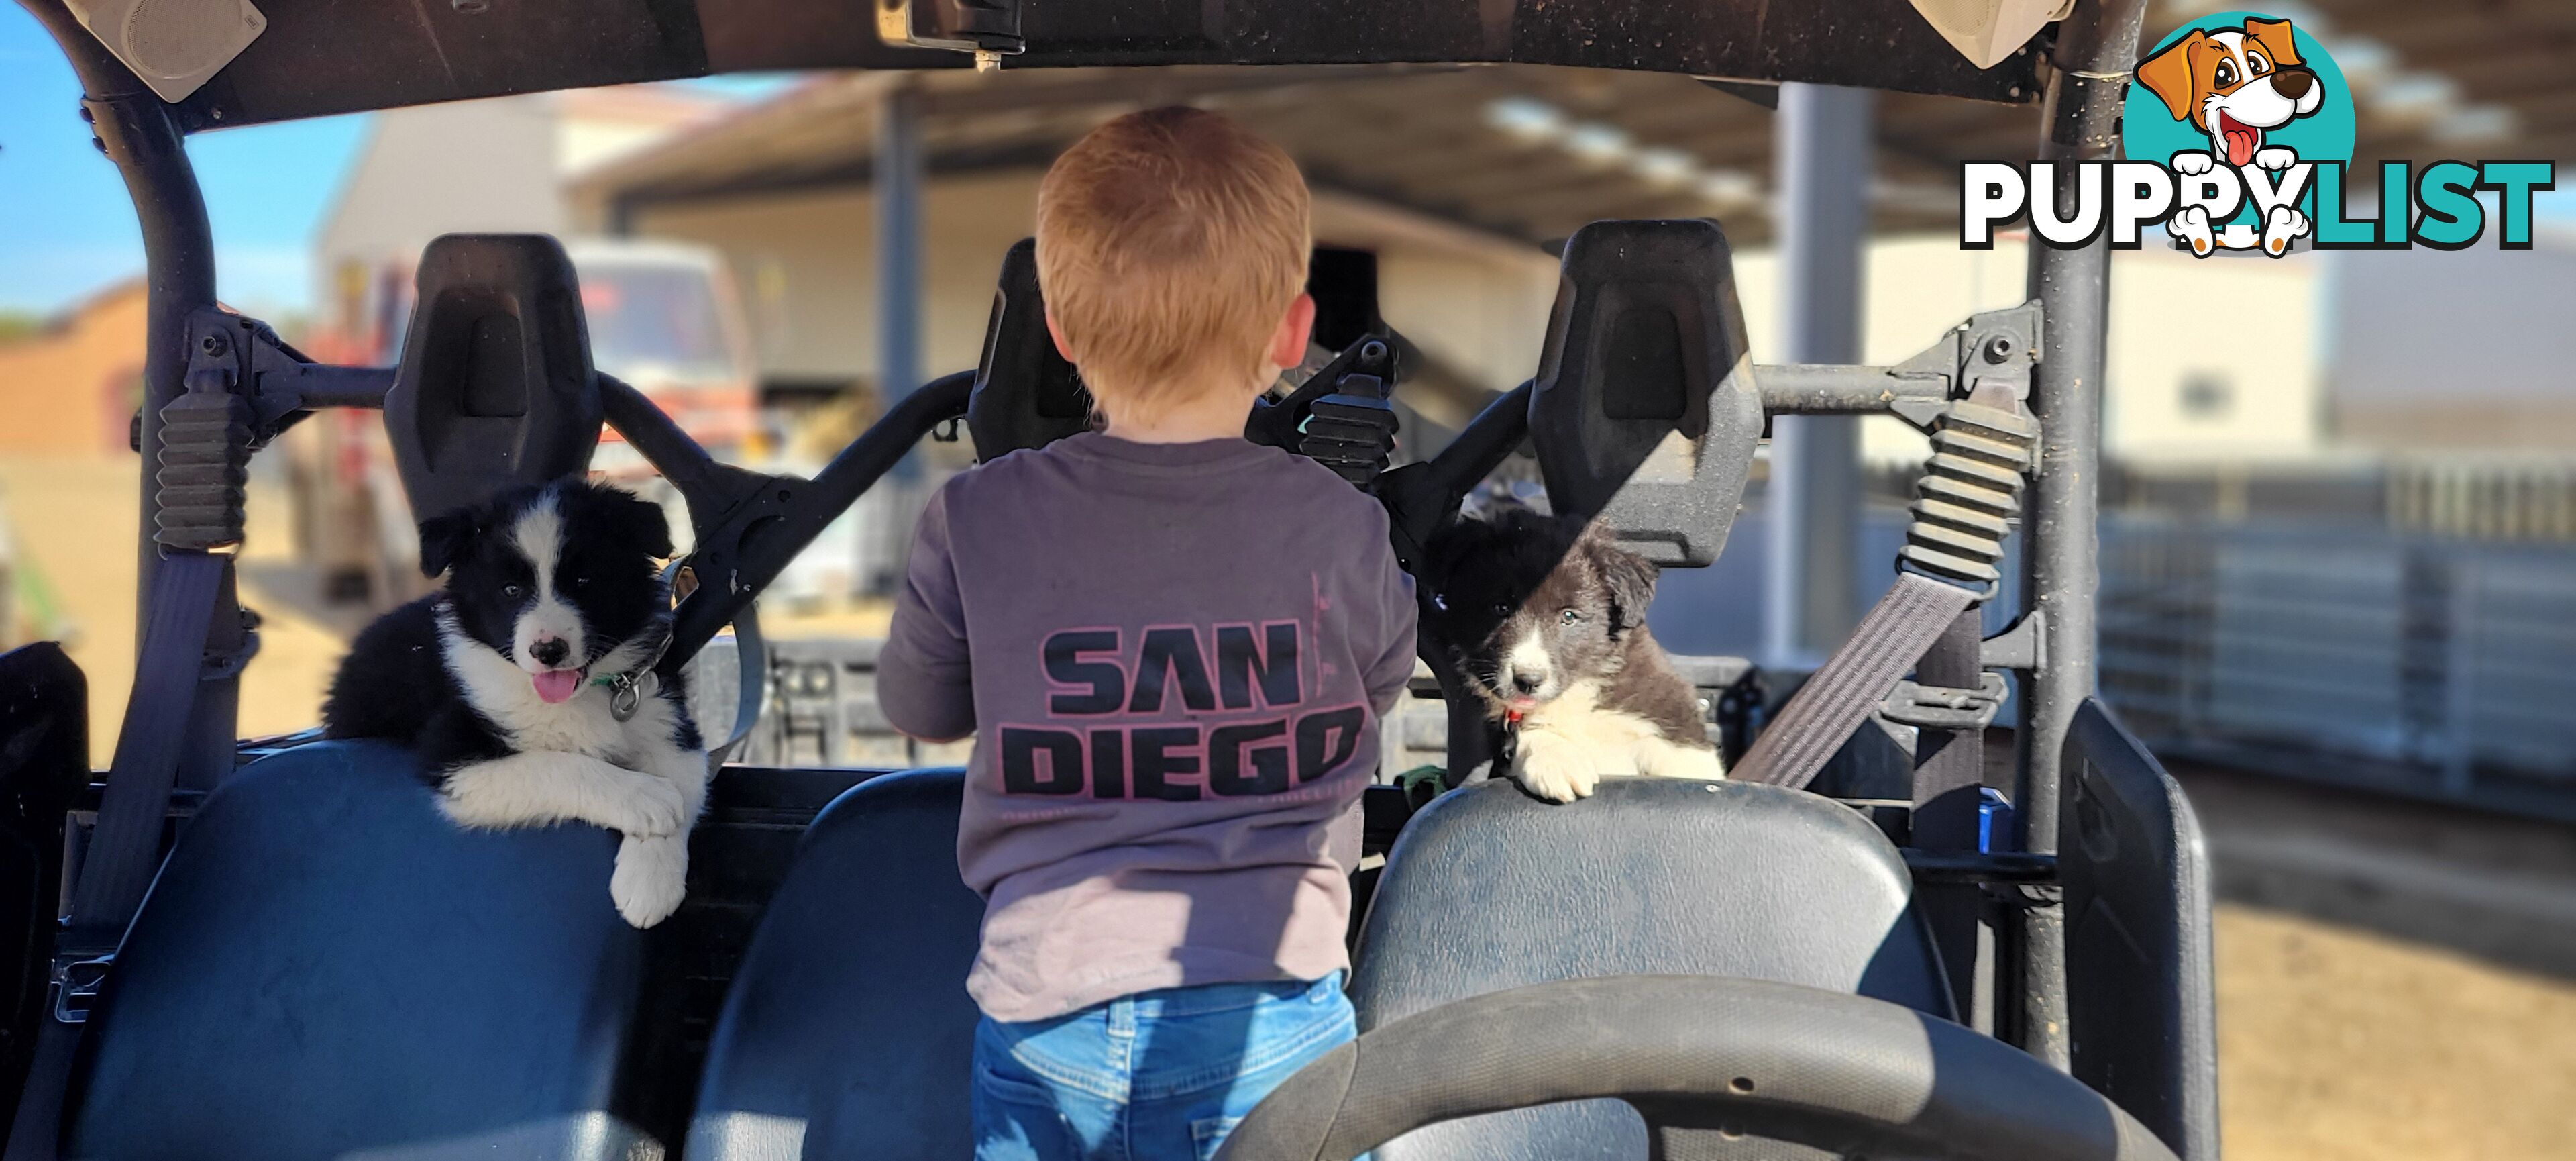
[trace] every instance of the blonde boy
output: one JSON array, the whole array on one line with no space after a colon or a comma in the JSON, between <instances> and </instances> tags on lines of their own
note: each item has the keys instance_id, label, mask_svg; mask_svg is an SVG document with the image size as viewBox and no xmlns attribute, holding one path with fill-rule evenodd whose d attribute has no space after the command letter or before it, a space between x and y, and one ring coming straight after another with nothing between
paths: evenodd
<instances>
[{"instance_id":1,"label":"blonde boy","mask_svg":"<svg viewBox=\"0 0 2576 1161\"><path fill-rule=\"evenodd\" d=\"M1342 982L1360 794L1377 762L1377 727L1413 668L1415 606L1378 505L1319 465L1241 438L1252 400L1305 352L1314 306L1304 294L1310 195L1287 155L1213 113L1170 107L1105 123L1061 156L1040 185L1036 250L1051 333L1093 394L1101 429L1001 457L949 480L926 507L878 677L881 705L896 727L923 738L976 737L961 819L959 862L965 881L988 899L981 949L966 985L984 1013L975 1048L974 1109L978 1159L1200 1159L1278 1081L1355 1033Z\"/></svg>"}]
</instances>

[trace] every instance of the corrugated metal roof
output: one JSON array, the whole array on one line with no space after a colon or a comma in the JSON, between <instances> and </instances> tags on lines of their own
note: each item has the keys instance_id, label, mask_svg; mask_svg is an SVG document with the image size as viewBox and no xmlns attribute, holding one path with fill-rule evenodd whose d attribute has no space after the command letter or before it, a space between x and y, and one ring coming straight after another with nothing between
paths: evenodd
<instances>
[{"instance_id":1,"label":"corrugated metal roof","mask_svg":"<svg viewBox=\"0 0 2576 1161\"><path fill-rule=\"evenodd\" d=\"M603 203L648 204L867 182L877 96L890 84L915 84L925 92L925 145L933 173L1041 166L1084 129L1119 111L1181 101L1223 110L1292 150L1317 186L1348 191L1522 241L1546 244L1588 221L1608 217L1719 216L1740 243L1765 237L1772 143L1769 110L1686 76L1501 65L1102 69L833 74L585 178L582 193ZM2576 5L2559 0L2480 0L2431 6L2407 0L2326 0L2288 5L2285 14L2325 42L2347 69L2361 119L2356 161L2576 157ZM1970 159L2030 159L2043 115L2035 108L1893 93L1878 97L1874 223L1882 230L1946 230L1956 224L1957 166ZM2212 4L2159 3L2149 18L2149 40Z\"/></svg>"}]
</instances>

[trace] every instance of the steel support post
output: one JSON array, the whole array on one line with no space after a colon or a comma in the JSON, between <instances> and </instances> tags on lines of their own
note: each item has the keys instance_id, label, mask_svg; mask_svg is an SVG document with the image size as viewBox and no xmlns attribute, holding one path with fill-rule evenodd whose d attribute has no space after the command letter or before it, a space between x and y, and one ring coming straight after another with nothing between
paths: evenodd
<instances>
[{"instance_id":1,"label":"steel support post","mask_svg":"<svg viewBox=\"0 0 2576 1161\"><path fill-rule=\"evenodd\" d=\"M135 208L146 255L147 312L139 415L140 493L137 530L136 645L138 666L151 614L148 599L166 551L155 539L161 511L156 479L162 450L161 409L184 393L192 356L191 317L216 305L215 257L209 220L176 113L111 56L59 3L32 3L27 6L65 51L83 87L82 114L107 157L116 165ZM189 723L187 748L178 770L178 786L205 788L231 767L237 728L239 668L233 665L200 686ZM227 562L210 624L209 650L234 654L246 646L247 631Z\"/></svg>"},{"instance_id":2,"label":"steel support post","mask_svg":"<svg viewBox=\"0 0 2576 1161\"><path fill-rule=\"evenodd\" d=\"M2111 256L2105 239L2079 249L2059 250L2034 239L2030 244L2028 292L2044 304L2042 354L2030 402L2043 427L2040 468L2025 508L2023 556L2028 609L2045 613L2047 665L2022 683L2016 800L2023 850L2047 855L2057 850L2061 764L2071 718L2095 685L2095 602L2098 578L2097 497L2100 460L2100 414ZM2038 156L2054 163L2108 159L2116 149L2122 98L2134 63L2145 0L2101 0L2080 5L2060 27ZM2016 1043L2058 1068L2069 1068L2063 914L2054 907L2024 909L2018 948L2020 1013L2007 1014ZM2061 210L2069 210L2077 186L2069 181L2057 190Z\"/></svg>"},{"instance_id":3,"label":"steel support post","mask_svg":"<svg viewBox=\"0 0 2576 1161\"><path fill-rule=\"evenodd\" d=\"M1781 85L1775 132L1776 209L1785 313L1783 359L1795 363L1848 364L1859 362L1863 298L1862 264L1868 229L1868 187L1872 163L1872 94L1867 90L1793 83ZM1772 663L1790 663L1831 649L1847 635L1859 615L1855 576L1860 504L1859 419L1851 415L1809 415L1774 417L1767 489L1768 565L1764 652Z\"/></svg>"},{"instance_id":4,"label":"steel support post","mask_svg":"<svg viewBox=\"0 0 2576 1161\"><path fill-rule=\"evenodd\" d=\"M878 375L881 414L890 414L922 383L922 189L924 178L921 131L923 99L918 88L899 82L883 91L876 110L873 175L877 271ZM869 588L891 592L899 583L919 502L922 473L919 456L908 449L881 483L882 492L868 505L881 527L875 529L871 566L862 573Z\"/></svg>"}]
</instances>

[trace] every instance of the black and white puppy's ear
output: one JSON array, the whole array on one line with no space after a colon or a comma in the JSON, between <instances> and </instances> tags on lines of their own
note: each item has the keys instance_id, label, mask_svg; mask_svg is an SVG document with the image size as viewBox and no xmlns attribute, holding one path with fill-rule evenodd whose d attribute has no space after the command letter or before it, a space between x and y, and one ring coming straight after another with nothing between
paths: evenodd
<instances>
[{"instance_id":1,"label":"black and white puppy's ear","mask_svg":"<svg viewBox=\"0 0 2576 1161\"><path fill-rule=\"evenodd\" d=\"M1589 554L1611 596L1615 628L1622 629L1643 624L1654 593L1659 570L1646 559L1621 547L1605 524L1595 522L1584 528L1576 550Z\"/></svg>"},{"instance_id":2,"label":"black and white puppy's ear","mask_svg":"<svg viewBox=\"0 0 2576 1161\"><path fill-rule=\"evenodd\" d=\"M674 548L664 510L653 502L620 490L603 489L608 500L606 518L622 542L638 547L649 557L666 560L673 554Z\"/></svg>"},{"instance_id":3,"label":"black and white puppy's ear","mask_svg":"<svg viewBox=\"0 0 2576 1161\"><path fill-rule=\"evenodd\" d=\"M487 512L482 506L457 509L423 521L419 526L420 540L419 565L425 577L438 577L466 555L475 539L483 533Z\"/></svg>"}]
</instances>

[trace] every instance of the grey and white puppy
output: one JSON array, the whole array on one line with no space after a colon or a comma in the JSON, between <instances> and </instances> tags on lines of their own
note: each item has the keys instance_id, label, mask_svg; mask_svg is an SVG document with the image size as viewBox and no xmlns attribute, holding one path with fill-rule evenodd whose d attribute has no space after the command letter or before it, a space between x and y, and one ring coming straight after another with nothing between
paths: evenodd
<instances>
[{"instance_id":1,"label":"grey and white puppy","mask_svg":"<svg viewBox=\"0 0 2576 1161\"><path fill-rule=\"evenodd\" d=\"M1512 507L1487 520L1462 520L1435 537L1425 552L1420 583L1426 586L1424 629L1510 738L1509 774L1529 792L1551 801L1568 802L1590 795L1602 777L1636 775L1713 779L1723 777L1722 761L1709 741L1695 691L1676 671L1644 623L1657 572L1649 562L1617 546L1605 529Z\"/></svg>"}]
</instances>

